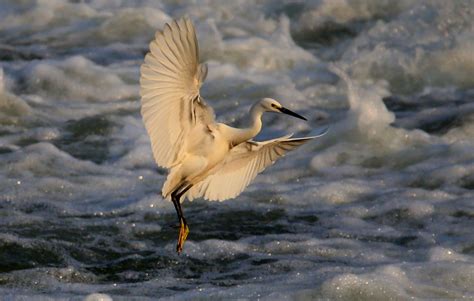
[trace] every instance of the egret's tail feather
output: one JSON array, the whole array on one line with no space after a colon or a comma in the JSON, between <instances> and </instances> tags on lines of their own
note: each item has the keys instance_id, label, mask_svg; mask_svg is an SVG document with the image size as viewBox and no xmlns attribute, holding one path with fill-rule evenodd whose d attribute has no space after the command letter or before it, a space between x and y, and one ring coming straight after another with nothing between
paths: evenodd
<instances>
[{"instance_id":1,"label":"egret's tail feather","mask_svg":"<svg viewBox=\"0 0 474 301\"><path fill-rule=\"evenodd\" d=\"M180 173L181 173L179 168L175 168L171 169L163 186L162 191L162 195L165 199L170 200L171 200L171 193L180 185L181 179Z\"/></svg>"}]
</instances>

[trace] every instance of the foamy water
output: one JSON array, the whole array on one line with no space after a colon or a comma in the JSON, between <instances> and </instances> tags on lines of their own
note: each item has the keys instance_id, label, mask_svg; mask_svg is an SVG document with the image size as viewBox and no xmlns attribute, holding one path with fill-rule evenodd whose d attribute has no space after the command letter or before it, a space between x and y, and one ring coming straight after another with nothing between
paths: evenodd
<instances>
[{"instance_id":1,"label":"foamy water","mask_svg":"<svg viewBox=\"0 0 474 301\"><path fill-rule=\"evenodd\" d=\"M308 300L321 299L343 300L474 299L474 76L474 3L470 1L265 1L162 1L115 1L3 0L0 6L0 295L7 300L149 300L172 298L177 300L216 299ZM239 126L252 103L263 97L272 97L309 119L307 123L288 117L269 114L264 117L264 130L258 137L264 139L291 133L301 137L329 124L329 134L291 153L265 172L238 198L224 202L192 201L183 204L191 232L182 255L176 255L177 222L173 205L159 197L166 171L156 168L139 112L139 68L155 30L185 14L196 24L202 60L209 64L209 74L201 93L215 109L219 121Z\"/></svg>"}]
</instances>

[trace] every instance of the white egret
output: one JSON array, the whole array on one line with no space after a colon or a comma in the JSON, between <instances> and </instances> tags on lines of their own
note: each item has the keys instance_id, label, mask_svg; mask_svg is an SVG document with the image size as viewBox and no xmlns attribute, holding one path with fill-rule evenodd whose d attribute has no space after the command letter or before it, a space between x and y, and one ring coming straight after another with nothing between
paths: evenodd
<instances>
[{"instance_id":1,"label":"white egret","mask_svg":"<svg viewBox=\"0 0 474 301\"><path fill-rule=\"evenodd\" d=\"M165 25L164 31L156 31L155 38L150 44L150 51L145 57L144 63L141 67L141 111L146 129L150 137L154 159L159 166L170 169L162 190L162 195L173 202L178 216L180 227L177 245L177 253L181 252L189 231L181 206L181 199L187 198L191 200L200 197L210 200L223 200L235 197L240 194L256 175L289 151L318 136L291 139L291 135L261 142L251 141L262 129L261 115L265 112L283 113L306 120L305 118L285 108L274 99L265 98L257 102L251 107L248 127L241 129L215 122L213 109L205 103L199 92L201 86L207 76L207 66L199 63L198 45L194 26L188 18L183 18Z\"/></svg>"}]
</instances>

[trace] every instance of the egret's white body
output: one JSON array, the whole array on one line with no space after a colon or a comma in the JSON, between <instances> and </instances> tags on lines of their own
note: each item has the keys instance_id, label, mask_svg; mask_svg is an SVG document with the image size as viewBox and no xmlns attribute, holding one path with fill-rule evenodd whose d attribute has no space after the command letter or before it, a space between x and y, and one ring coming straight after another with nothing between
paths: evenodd
<instances>
[{"instance_id":1,"label":"egret's white body","mask_svg":"<svg viewBox=\"0 0 474 301\"><path fill-rule=\"evenodd\" d=\"M155 38L150 44L150 49L141 68L141 87L142 105L141 112L150 138L155 161L160 166L170 170L162 191L163 197L173 199L181 224L180 236L178 242L178 252L180 252L188 231L185 219L182 214L180 202L183 196L191 200L200 197L210 200L225 200L239 195L255 176L286 153L315 137L295 138L291 140L290 135L268 141L258 142L250 140L259 133L262 127L261 117L264 112L286 113L300 118L304 118L284 108L275 100L266 98L254 104L250 111L250 121L247 127L242 129L232 127L215 121L212 108L206 104L200 95L199 90L207 74L207 66L199 63L198 46L194 27L189 19L184 18L166 25L164 30L156 33Z\"/></svg>"}]
</instances>

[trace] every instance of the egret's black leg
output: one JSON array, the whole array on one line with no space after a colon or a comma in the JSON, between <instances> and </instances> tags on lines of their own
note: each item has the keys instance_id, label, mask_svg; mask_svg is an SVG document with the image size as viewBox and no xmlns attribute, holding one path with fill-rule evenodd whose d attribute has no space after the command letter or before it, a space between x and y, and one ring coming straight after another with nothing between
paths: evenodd
<instances>
[{"instance_id":1,"label":"egret's black leg","mask_svg":"<svg viewBox=\"0 0 474 301\"><path fill-rule=\"evenodd\" d=\"M172 192L171 197L177 213L179 222L180 224L180 228L177 245L177 252L179 255L182 250L185 241L189 232L189 228L185 219L182 209L180 201L181 197L193 186L185 182Z\"/></svg>"},{"instance_id":2,"label":"egret's black leg","mask_svg":"<svg viewBox=\"0 0 474 301\"><path fill-rule=\"evenodd\" d=\"M192 187L192 185L187 183L188 182L184 182L184 183L177 187L171 194L172 201L175 207L178 216L178 220L179 222L183 219L185 219L184 216L182 209L180 200L183 195Z\"/></svg>"}]
</instances>

